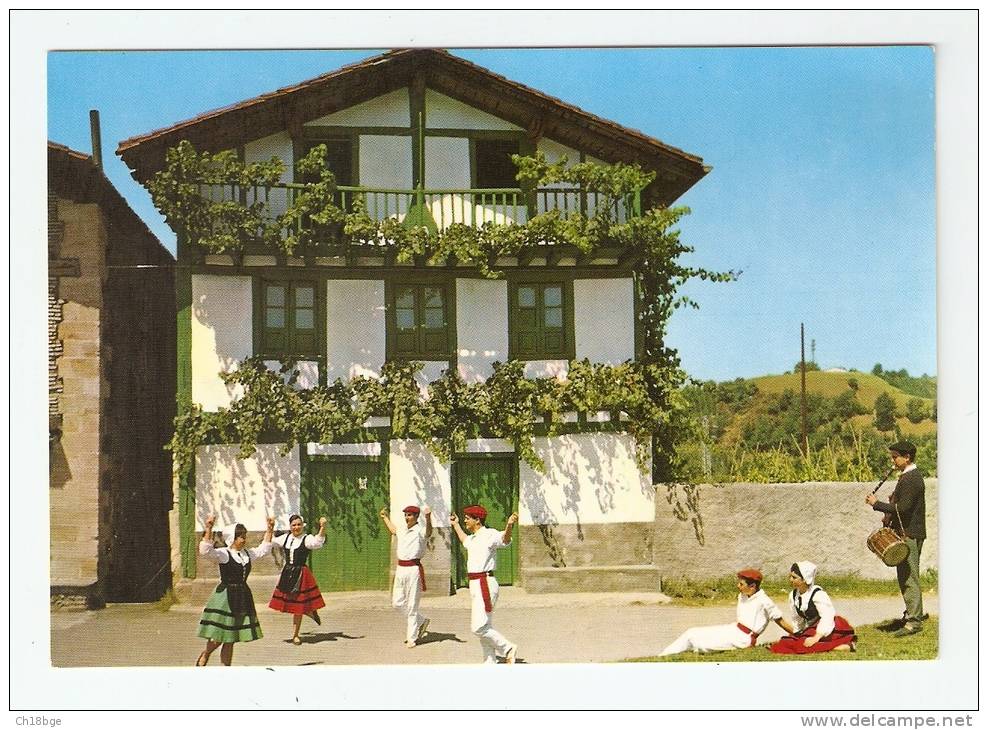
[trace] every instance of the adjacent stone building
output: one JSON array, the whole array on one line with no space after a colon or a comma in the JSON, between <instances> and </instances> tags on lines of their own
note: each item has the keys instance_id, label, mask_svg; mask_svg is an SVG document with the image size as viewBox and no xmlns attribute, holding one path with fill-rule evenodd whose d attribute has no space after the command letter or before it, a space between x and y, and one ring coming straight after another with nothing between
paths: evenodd
<instances>
[{"instance_id":1,"label":"adjacent stone building","mask_svg":"<svg viewBox=\"0 0 988 730\"><path fill-rule=\"evenodd\" d=\"M159 599L171 584L168 518L172 506L171 459L163 447L170 437L175 408L175 328L174 259L121 197L90 156L49 141L48 146L48 256L50 528L52 602L62 605L96 608L108 601L143 601Z\"/></svg>"}]
</instances>

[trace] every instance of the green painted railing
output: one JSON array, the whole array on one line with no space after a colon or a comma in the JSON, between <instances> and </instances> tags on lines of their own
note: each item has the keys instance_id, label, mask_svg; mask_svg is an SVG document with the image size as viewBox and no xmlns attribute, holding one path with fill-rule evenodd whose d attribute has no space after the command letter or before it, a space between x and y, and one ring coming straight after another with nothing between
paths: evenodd
<instances>
[{"instance_id":1,"label":"green painted railing","mask_svg":"<svg viewBox=\"0 0 988 730\"><path fill-rule=\"evenodd\" d=\"M350 212L359 200L370 218L377 221L394 218L408 225L422 225L434 230L442 231L453 225L479 226L489 222L500 224L523 224L538 214L555 210L565 219L577 214L596 215L604 198L603 194L572 188L542 188L526 191L519 188L464 189L410 189L339 186L336 191L336 204ZM270 187L202 186L202 195L214 200L237 200L248 205L259 201L270 212L272 218L284 213L305 188L302 184L282 183ZM641 195L640 190L612 204L610 213L613 220L623 222L641 215ZM300 228L305 221L299 220L294 224Z\"/></svg>"}]
</instances>

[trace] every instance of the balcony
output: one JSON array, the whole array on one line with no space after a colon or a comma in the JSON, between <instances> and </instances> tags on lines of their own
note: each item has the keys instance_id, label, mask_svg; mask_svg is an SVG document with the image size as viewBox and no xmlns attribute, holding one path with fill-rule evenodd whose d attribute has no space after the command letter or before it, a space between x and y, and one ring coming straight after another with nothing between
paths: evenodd
<instances>
[{"instance_id":1,"label":"balcony","mask_svg":"<svg viewBox=\"0 0 988 730\"><path fill-rule=\"evenodd\" d=\"M409 189L338 186L335 193L335 204L348 213L361 208L372 221L379 222L391 219L407 227L424 227L433 233L442 232L454 226L523 225L537 215L556 210L560 218L567 221L578 214L589 217L607 213L614 223L623 223L641 215L641 191L610 202L610 210L605 211L606 199L602 193L569 187L540 188L532 190L517 188L480 189ZM322 256L388 256L389 241L383 239L367 240L346 235L341 224L320 225L298 218L283 230L284 235L295 235L303 228L315 231L316 241L300 246L298 253L301 257ZM200 195L215 202L237 200L246 206L261 202L262 209L272 221L284 214L307 187L301 184L281 183L270 187L200 186ZM544 242L542 246L534 246L518 255L525 263L540 255L547 257L548 263L569 257L579 259L581 252L574 246ZM624 251L599 249L594 255L613 263ZM247 253L271 253L249 244Z\"/></svg>"}]
</instances>

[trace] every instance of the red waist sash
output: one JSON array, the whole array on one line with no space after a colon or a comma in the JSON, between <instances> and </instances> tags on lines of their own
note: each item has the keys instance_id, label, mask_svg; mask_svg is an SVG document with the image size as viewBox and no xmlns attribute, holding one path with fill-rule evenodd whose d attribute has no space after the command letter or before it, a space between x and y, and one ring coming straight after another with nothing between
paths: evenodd
<instances>
[{"instance_id":1,"label":"red waist sash","mask_svg":"<svg viewBox=\"0 0 988 730\"><path fill-rule=\"evenodd\" d=\"M402 567L418 566L420 587L423 592L427 590L426 585L424 568L421 563L421 559L415 559L411 560L398 560L398 565Z\"/></svg>"},{"instance_id":2,"label":"red waist sash","mask_svg":"<svg viewBox=\"0 0 988 730\"><path fill-rule=\"evenodd\" d=\"M755 633L748 627L738 622L736 625L743 633L750 635L751 646L755 646L759 634Z\"/></svg>"},{"instance_id":3,"label":"red waist sash","mask_svg":"<svg viewBox=\"0 0 988 730\"><path fill-rule=\"evenodd\" d=\"M471 580L479 580L480 582L481 593L484 601L485 611L489 613L493 610L487 578L489 576L493 577L494 573L492 570L487 572L473 573L468 573L468 578Z\"/></svg>"}]
</instances>

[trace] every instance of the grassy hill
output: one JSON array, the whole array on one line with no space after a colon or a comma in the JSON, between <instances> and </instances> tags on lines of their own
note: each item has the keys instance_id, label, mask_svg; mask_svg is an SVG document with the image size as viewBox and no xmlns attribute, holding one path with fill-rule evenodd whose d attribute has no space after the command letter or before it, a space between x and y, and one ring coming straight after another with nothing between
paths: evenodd
<instances>
[{"instance_id":1,"label":"grassy hill","mask_svg":"<svg viewBox=\"0 0 988 730\"><path fill-rule=\"evenodd\" d=\"M894 387L881 378L872 374L853 371L849 372L834 372L810 371L806 373L807 393L815 392L832 399L849 388L848 381L852 378L858 382L857 399L864 405L873 409L875 400L881 392L887 393L895 400L898 411L904 411L908 401L914 397ZM748 380L757 386L760 393L781 393L787 388L799 394L801 387L801 374L797 372L780 375L759 376ZM929 399L920 398L928 407L934 402Z\"/></svg>"},{"instance_id":2,"label":"grassy hill","mask_svg":"<svg viewBox=\"0 0 988 730\"><path fill-rule=\"evenodd\" d=\"M936 401L911 395L870 373L809 371L806 375L810 454L803 454L800 447L801 418L800 398L801 376L799 372L716 383L705 382L686 392L712 441L709 445L689 444L679 450L685 472L692 468L707 478L729 481L797 481L839 479L850 480L868 479L887 470L887 445L897 438L908 438L918 445L917 462L927 473L935 473L937 424L932 418ZM875 427L875 402L883 393L892 399L898 412L895 431L878 431ZM915 424L905 417L908 403L916 398L925 406L926 418ZM848 385L853 379L856 389Z\"/></svg>"}]
</instances>

